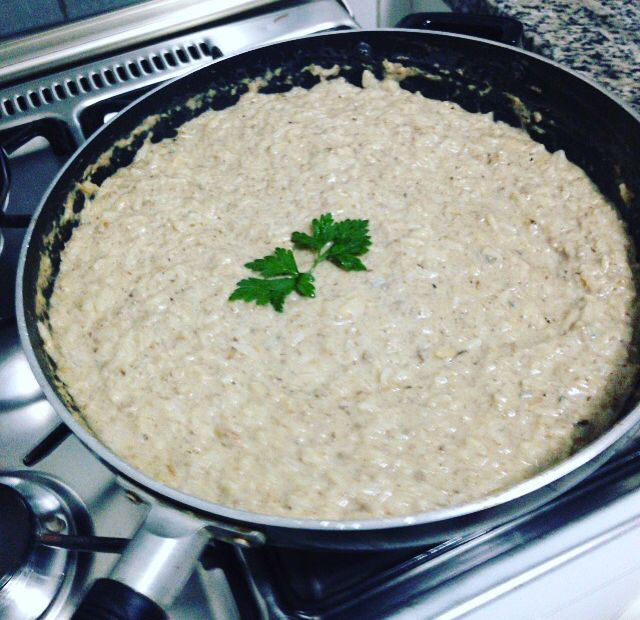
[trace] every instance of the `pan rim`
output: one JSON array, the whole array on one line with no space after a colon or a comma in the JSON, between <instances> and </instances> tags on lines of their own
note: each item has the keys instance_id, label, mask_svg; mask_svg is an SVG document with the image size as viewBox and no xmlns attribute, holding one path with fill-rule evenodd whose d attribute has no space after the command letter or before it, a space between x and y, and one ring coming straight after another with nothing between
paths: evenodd
<instances>
[{"instance_id":1,"label":"pan rim","mask_svg":"<svg viewBox=\"0 0 640 620\"><path fill-rule=\"evenodd\" d=\"M124 461L80 424L62 401L47 379L36 357L28 330L23 295L26 260L34 229L49 197L67 170L84 150L91 146L101 133L109 130L111 124L143 101L165 88L197 72L210 70L218 63L276 45L317 38L341 37L379 33L415 33L441 39L462 39L474 41L492 47L503 48L559 69L594 88L611 100L640 124L640 115L617 96L590 78L538 54L508 45L466 35L425 30L388 28L367 30L326 32L265 44L214 60L155 87L127 106L108 123L99 128L75 151L50 184L33 215L26 232L19 259L16 284L16 314L20 341L31 369L47 399L61 419L81 442L110 469L163 500L214 518L222 518L237 523L286 529L333 532L380 531L419 525L430 525L487 512L494 508L509 504L562 480L567 474L582 471L570 486L574 486L596 468L600 462L593 463L625 435L640 427L640 403L598 438L559 463L507 489L472 502L406 516L347 520L287 517L253 512L211 502L175 489L159 482Z\"/></svg>"}]
</instances>

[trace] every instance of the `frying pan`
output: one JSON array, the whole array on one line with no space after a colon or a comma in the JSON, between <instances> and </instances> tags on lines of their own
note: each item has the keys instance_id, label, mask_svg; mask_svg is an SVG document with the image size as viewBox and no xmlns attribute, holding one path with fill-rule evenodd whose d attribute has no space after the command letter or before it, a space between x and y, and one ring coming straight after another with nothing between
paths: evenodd
<instances>
[{"instance_id":1,"label":"frying pan","mask_svg":"<svg viewBox=\"0 0 640 620\"><path fill-rule=\"evenodd\" d=\"M20 260L17 287L17 313L21 340L36 378L61 419L95 455L118 475L122 484L149 506L148 516L108 580L98 582L78 616L108 617L115 607L131 605L140 593L146 596L133 617L152 617L145 601L166 604L182 579L186 579L203 546L213 537L241 544L269 544L320 549L381 549L429 543L501 523L539 505L579 482L629 441L640 425L637 384L623 405L616 425L561 463L501 493L469 504L406 517L353 521L324 521L255 514L205 501L154 481L116 456L84 426L70 396L56 376L55 365L45 351L36 324L47 319L47 300L52 291L62 250L77 222L68 215L81 211L87 199L76 190L77 183L86 178L99 185L114 171L130 162L150 130L154 141L175 135L176 127L208 108L220 109L232 105L246 88L246 81L273 72L264 92L282 92L294 86L309 88L319 80L304 68L313 63L328 67L340 64L342 76L357 85L365 68L380 76L384 59L420 68L424 75L405 78L402 87L435 99L454 101L470 112L493 112L496 119L522 128L551 151L563 148L568 158L582 168L619 210L637 250L640 242L640 117L597 85L537 55L503 45L466 36L396 29L390 30L336 32L265 46L216 62L162 86L131 105L81 147L53 183L29 226ZM213 91L215 95L204 95L202 108L184 105L188 98ZM113 146L109 163L84 172ZM149 115L160 115L153 127L134 132ZM114 147L117 141L134 136Z\"/></svg>"}]
</instances>

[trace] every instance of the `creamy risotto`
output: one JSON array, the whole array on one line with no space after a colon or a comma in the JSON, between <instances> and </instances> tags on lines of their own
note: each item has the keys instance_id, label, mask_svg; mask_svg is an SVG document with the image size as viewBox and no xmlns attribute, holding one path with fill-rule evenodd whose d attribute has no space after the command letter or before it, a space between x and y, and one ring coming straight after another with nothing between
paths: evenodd
<instances>
[{"instance_id":1,"label":"creamy risotto","mask_svg":"<svg viewBox=\"0 0 640 620\"><path fill-rule=\"evenodd\" d=\"M361 89L339 78L282 94L248 93L232 108L206 112L181 127L176 138L142 146L133 163L107 178L82 213L80 223L64 251L50 307L50 327L40 327L59 374L95 434L116 453L155 479L201 498L252 511L290 516L345 519L409 514L478 499L522 481L562 459L610 424L631 372L627 361L634 293L626 233L616 213L585 175L560 152L550 154L523 132L450 103L429 100L365 73ZM308 231L311 219L329 211L337 218L368 218L373 245L364 259L369 271L349 274L326 262L317 267L317 298L288 297L282 315L267 307L227 300L237 281L250 275L243 263L290 245L293 230ZM308 253L295 252L302 270Z\"/></svg>"}]
</instances>

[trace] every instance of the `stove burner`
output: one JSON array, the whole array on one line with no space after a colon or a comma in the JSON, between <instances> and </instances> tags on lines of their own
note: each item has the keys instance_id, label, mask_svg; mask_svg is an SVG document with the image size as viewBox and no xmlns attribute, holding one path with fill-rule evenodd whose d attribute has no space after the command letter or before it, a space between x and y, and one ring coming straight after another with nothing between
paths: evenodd
<instances>
[{"instance_id":1,"label":"stove burner","mask_svg":"<svg viewBox=\"0 0 640 620\"><path fill-rule=\"evenodd\" d=\"M4 620L34 620L38 618L54 619L64 615L72 603L79 586L84 581L91 562L91 558L66 549L54 548L41 544L39 539L49 533L64 534L92 534L91 525L85 508L75 496L56 480L35 472L21 472L0 476L0 531L2 538L0 549L0 617Z\"/></svg>"},{"instance_id":2,"label":"stove burner","mask_svg":"<svg viewBox=\"0 0 640 620\"><path fill-rule=\"evenodd\" d=\"M0 545L0 589L8 582L23 564L25 564L34 544L34 530L33 515L27 503L17 490L6 485L0 485L0 532L2 532L2 545Z\"/></svg>"}]
</instances>

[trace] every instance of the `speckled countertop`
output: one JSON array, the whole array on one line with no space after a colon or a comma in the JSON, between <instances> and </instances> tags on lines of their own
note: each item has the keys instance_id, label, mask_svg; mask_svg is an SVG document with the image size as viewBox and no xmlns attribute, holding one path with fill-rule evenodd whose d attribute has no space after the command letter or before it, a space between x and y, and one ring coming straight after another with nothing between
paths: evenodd
<instances>
[{"instance_id":1,"label":"speckled countertop","mask_svg":"<svg viewBox=\"0 0 640 620\"><path fill-rule=\"evenodd\" d=\"M582 72L607 88L640 112L640 0L445 0L454 11L498 14L516 18L524 24L527 47L568 67Z\"/></svg>"}]
</instances>

